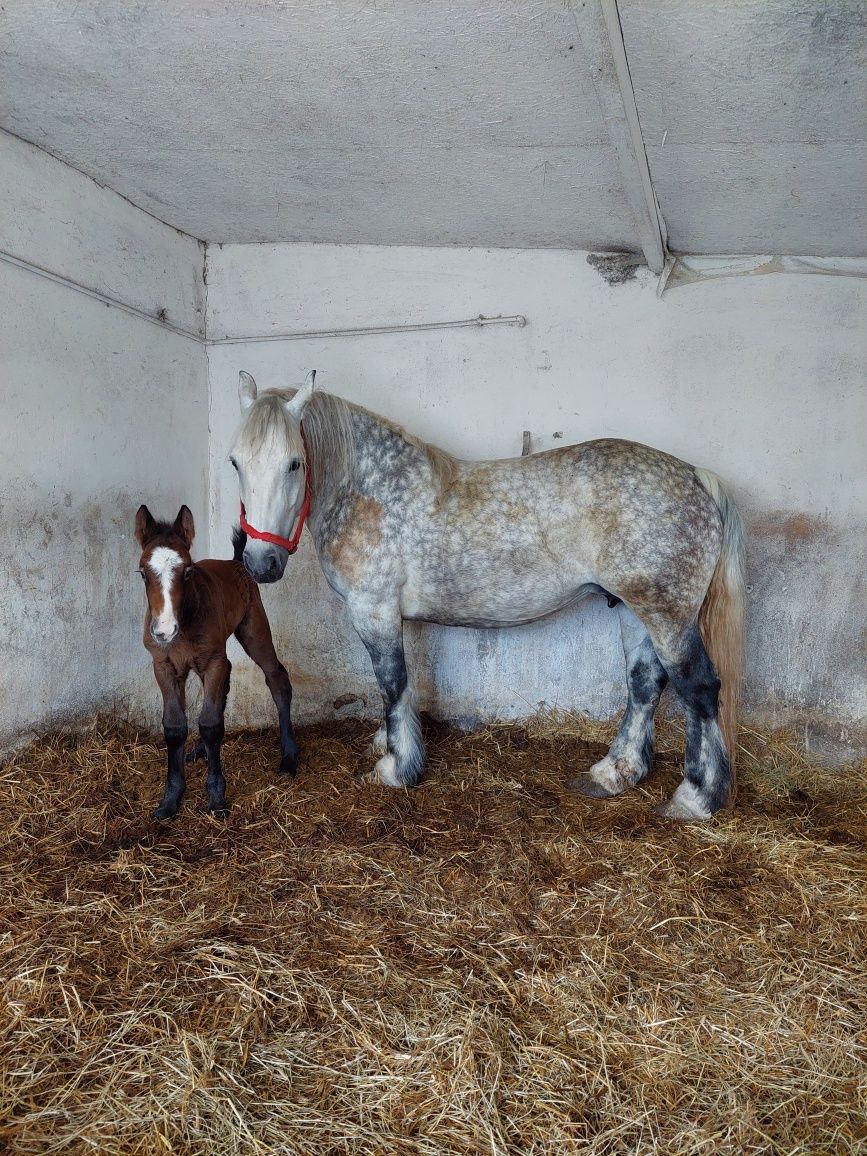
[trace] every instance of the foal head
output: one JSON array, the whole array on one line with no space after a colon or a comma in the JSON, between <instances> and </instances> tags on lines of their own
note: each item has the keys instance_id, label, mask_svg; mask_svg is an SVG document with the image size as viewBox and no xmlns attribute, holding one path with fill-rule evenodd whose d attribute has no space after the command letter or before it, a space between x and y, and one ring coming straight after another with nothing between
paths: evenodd
<instances>
[{"instance_id":1,"label":"foal head","mask_svg":"<svg viewBox=\"0 0 867 1156\"><path fill-rule=\"evenodd\" d=\"M135 522L135 536L142 549L139 565L139 570L144 581L150 614L150 633L156 643L167 646L178 635L184 583L190 576L193 570L190 548L194 538L193 516L186 505L182 506L174 522L170 523L155 520L146 506L142 504L137 511Z\"/></svg>"},{"instance_id":2,"label":"foal head","mask_svg":"<svg viewBox=\"0 0 867 1156\"><path fill-rule=\"evenodd\" d=\"M256 381L243 370L240 374L239 395L244 420L231 451L230 461L238 473L241 499L248 525L271 536L288 540L301 514L305 496L307 463L300 421L313 393L314 372L309 373L304 385L295 392L270 390L258 396ZM248 540L244 555L245 566L253 578L260 583L274 582L282 577L289 554L287 549L276 543L258 539L248 530Z\"/></svg>"}]
</instances>

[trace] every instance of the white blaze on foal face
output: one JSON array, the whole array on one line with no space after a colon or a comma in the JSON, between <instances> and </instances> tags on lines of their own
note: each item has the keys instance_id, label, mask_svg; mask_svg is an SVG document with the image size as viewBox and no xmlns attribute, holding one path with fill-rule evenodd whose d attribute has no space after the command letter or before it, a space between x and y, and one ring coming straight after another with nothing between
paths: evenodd
<instances>
[{"instance_id":1,"label":"white blaze on foal face","mask_svg":"<svg viewBox=\"0 0 867 1156\"><path fill-rule=\"evenodd\" d=\"M168 547L158 546L151 553L147 560L145 577L147 582L148 597L152 618L151 631L159 641L167 642L172 640L178 631L175 588L182 579L184 560L178 552Z\"/></svg>"},{"instance_id":2,"label":"white blaze on foal face","mask_svg":"<svg viewBox=\"0 0 867 1156\"><path fill-rule=\"evenodd\" d=\"M147 622L151 638L160 645L172 643L179 633L179 618L184 596L185 579L191 576L194 569L189 551L195 536L193 516L188 507L183 505L173 523L156 521L144 504L136 512L134 536L142 549L139 562L139 571L144 581L148 605Z\"/></svg>"}]
</instances>

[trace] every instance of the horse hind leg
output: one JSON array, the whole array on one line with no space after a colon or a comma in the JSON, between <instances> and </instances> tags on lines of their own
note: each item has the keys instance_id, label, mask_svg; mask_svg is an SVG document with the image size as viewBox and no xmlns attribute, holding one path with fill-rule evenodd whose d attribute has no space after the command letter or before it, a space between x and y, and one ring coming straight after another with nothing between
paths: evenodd
<instances>
[{"instance_id":1,"label":"horse hind leg","mask_svg":"<svg viewBox=\"0 0 867 1156\"><path fill-rule=\"evenodd\" d=\"M671 799L657 807L657 813L665 817L684 821L705 820L728 804L733 790L733 779L726 745L718 722L720 680L702 641L697 626L693 624L672 643L663 638L655 638L655 649L675 688L683 701L686 715L686 749L683 779Z\"/></svg>"},{"instance_id":2,"label":"horse hind leg","mask_svg":"<svg viewBox=\"0 0 867 1156\"><path fill-rule=\"evenodd\" d=\"M622 602L617 607L627 673L628 702L619 730L607 754L587 772L579 775L569 782L568 787L590 797L605 798L617 795L644 779L649 772L653 754L654 736L654 714L668 677L655 651L647 630L633 612Z\"/></svg>"},{"instance_id":3,"label":"horse hind leg","mask_svg":"<svg viewBox=\"0 0 867 1156\"><path fill-rule=\"evenodd\" d=\"M281 758L278 770L279 774L294 777L297 769L299 751L291 721L292 686L286 669L277 657L268 620L260 600L255 596L244 619L235 631L235 636L246 653L262 670L278 714Z\"/></svg>"}]
</instances>

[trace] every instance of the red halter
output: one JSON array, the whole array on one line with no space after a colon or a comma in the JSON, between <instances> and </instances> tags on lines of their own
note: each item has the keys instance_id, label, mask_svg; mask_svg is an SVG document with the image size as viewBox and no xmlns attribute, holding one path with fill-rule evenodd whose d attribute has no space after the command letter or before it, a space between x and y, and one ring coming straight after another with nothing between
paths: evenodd
<instances>
[{"instance_id":1,"label":"red halter","mask_svg":"<svg viewBox=\"0 0 867 1156\"><path fill-rule=\"evenodd\" d=\"M304 498L295 530L291 538L287 539L280 536L256 529L247 521L244 503L240 501L240 526L250 537L268 542L284 549L291 555L297 551L305 521L309 514L311 501L311 493L309 464L305 461L305 487ZM307 453L306 441L302 428L301 432L305 450L305 458Z\"/></svg>"}]
</instances>

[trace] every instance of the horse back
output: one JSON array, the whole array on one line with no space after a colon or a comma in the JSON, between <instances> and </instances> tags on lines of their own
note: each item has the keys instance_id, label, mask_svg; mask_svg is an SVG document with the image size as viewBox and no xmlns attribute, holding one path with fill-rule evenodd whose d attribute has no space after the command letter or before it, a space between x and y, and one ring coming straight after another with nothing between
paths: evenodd
<instances>
[{"instance_id":1,"label":"horse back","mask_svg":"<svg viewBox=\"0 0 867 1156\"><path fill-rule=\"evenodd\" d=\"M431 617L436 621L508 624L547 614L572 600L584 587L594 584L613 591L665 588L686 605L701 601L719 552L720 522L716 505L699 482L692 465L639 443L606 439L559 448L524 458L460 464L442 502L440 532L432 537L439 548L407 551L407 616Z\"/></svg>"}]
</instances>

